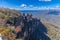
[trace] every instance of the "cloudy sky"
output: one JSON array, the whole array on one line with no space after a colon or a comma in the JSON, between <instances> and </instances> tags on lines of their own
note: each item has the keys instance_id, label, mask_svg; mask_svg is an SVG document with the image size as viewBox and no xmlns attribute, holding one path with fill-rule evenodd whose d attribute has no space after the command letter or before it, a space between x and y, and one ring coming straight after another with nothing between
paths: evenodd
<instances>
[{"instance_id":1,"label":"cloudy sky","mask_svg":"<svg viewBox=\"0 0 60 40\"><path fill-rule=\"evenodd\" d=\"M59 9L60 7L60 0L0 0L0 7L2 7L14 9L23 10L23 9L26 10L34 10L47 9L51 9L49 8L54 9Z\"/></svg>"}]
</instances>

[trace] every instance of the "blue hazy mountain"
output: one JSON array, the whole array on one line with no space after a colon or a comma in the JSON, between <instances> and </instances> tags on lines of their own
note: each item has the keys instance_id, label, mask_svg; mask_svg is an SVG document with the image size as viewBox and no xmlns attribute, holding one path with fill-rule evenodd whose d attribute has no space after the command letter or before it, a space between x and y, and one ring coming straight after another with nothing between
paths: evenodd
<instances>
[{"instance_id":1,"label":"blue hazy mountain","mask_svg":"<svg viewBox=\"0 0 60 40\"><path fill-rule=\"evenodd\" d=\"M20 12L25 13L34 14L42 11L40 10L19 10Z\"/></svg>"},{"instance_id":2,"label":"blue hazy mountain","mask_svg":"<svg viewBox=\"0 0 60 40\"><path fill-rule=\"evenodd\" d=\"M45 12L46 13L47 11L47 14L59 15L57 14L60 13L59 11L53 10L18 10L23 13L26 13L37 14L35 13L39 14L40 12L40 14Z\"/></svg>"},{"instance_id":3,"label":"blue hazy mountain","mask_svg":"<svg viewBox=\"0 0 60 40\"><path fill-rule=\"evenodd\" d=\"M27 14L32 14L37 16L39 14L40 16L43 12L44 15L44 11L46 14L47 10L19 10L19 12Z\"/></svg>"},{"instance_id":4,"label":"blue hazy mountain","mask_svg":"<svg viewBox=\"0 0 60 40\"><path fill-rule=\"evenodd\" d=\"M56 11L51 11L47 13L50 14L58 15L59 12L60 14L60 12L55 10Z\"/></svg>"}]
</instances>

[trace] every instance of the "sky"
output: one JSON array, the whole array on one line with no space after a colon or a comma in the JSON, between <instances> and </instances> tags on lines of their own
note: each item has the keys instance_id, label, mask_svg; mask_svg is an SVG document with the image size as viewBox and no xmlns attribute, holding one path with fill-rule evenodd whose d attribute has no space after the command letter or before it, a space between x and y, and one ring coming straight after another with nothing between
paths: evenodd
<instances>
[{"instance_id":1,"label":"sky","mask_svg":"<svg viewBox=\"0 0 60 40\"><path fill-rule=\"evenodd\" d=\"M59 9L60 11L60 0L0 0L0 7L8 8L12 9L21 10L38 10L51 9L55 9L53 10L57 9L58 10ZM44 19L46 19L56 23L60 25L60 13L57 14L59 15L51 14L47 14L49 15L42 13L40 14L35 14L35 16L40 17Z\"/></svg>"},{"instance_id":2,"label":"sky","mask_svg":"<svg viewBox=\"0 0 60 40\"><path fill-rule=\"evenodd\" d=\"M8 8L20 10L34 10L47 9L60 9L60 0L0 0L0 7Z\"/></svg>"}]
</instances>

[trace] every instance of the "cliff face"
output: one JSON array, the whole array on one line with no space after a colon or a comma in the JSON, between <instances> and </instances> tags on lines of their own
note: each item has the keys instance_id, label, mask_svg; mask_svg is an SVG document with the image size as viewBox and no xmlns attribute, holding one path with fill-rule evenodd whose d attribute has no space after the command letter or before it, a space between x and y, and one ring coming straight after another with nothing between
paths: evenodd
<instances>
[{"instance_id":1,"label":"cliff face","mask_svg":"<svg viewBox=\"0 0 60 40\"><path fill-rule=\"evenodd\" d=\"M50 40L60 40L60 29L56 26L49 22L45 21L41 21L45 26L47 28L47 32L48 36L52 39Z\"/></svg>"},{"instance_id":2,"label":"cliff face","mask_svg":"<svg viewBox=\"0 0 60 40\"><path fill-rule=\"evenodd\" d=\"M40 20L33 20L33 23L36 21L37 21L37 24L36 23L35 24L33 24L34 27L32 27L33 29L31 32L33 32L33 30L35 30L35 32L32 35L30 35L31 37L29 37L35 40L39 39L40 40L41 39L41 40L45 40L45 38L46 38L46 40L48 40L48 37L52 40L60 40L60 29L56 27L58 27L48 22L43 20L40 21ZM10 21L12 23L14 22L14 18L20 16L21 15L20 12L17 11L16 10L12 10L7 8L0 8L0 26L3 26L4 27L6 25L6 21ZM11 28L12 28L12 30L15 30L15 28L13 28L14 26L12 26L10 25ZM10 28L7 28L10 29ZM37 25L35 26L35 25ZM32 37L32 36L34 36ZM47 36L49 36L47 37ZM37 27L36 26L37 26ZM10 30L11 31L11 30ZM11 35L11 34L10 35ZM14 34L13 34L14 35ZM47 38L46 37L47 37ZM36 38L36 39L35 38Z\"/></svg>"}]
</instances>

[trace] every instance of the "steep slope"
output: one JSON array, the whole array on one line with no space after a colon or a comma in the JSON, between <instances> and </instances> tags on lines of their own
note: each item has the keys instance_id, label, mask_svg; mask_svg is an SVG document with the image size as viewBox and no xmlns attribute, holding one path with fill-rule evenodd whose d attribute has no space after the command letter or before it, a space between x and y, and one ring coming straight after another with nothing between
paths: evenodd
<instances>
[{"instance_id":1,"label":"steep slope","mask_svg":"<svg viewBox=\"0 0 60 40\"><path fill-rule=\"evenodd\" d=\"M0 8L0 26L7 25L5 24L7 20L8 20L13 23L14 22L14 18L20 16L21 13L16 10L11 9L7 8Z\"/></svg>"},{"instance_id":2,"label":"steep slope","mask_svg":"<svg viewBox=\"0 0 60 40\"><path fill-rule=\"evenodd\" d=\"M52 40L60 40L60 29L56 26L50 23L45 21L41 21L46 27L48 31L48 33L47 31L48 35L51 39Z\"/></svg>"},{"instance_id":3,"label":"steep slope","mask_svg":"<svg viewBox=\"0 0 60 40\"><path fill-rule=\"evenodd\" d=\"M0 8L0 12L6 14L4 15L12 16L16 15L14 16L20 15L20 11L19 13L17 10L6 8Z\"/></svg>"},{"instance_id":4,"label":"steep slope","mask_svg":"<svg viewBox=\"0 0 60 40\"><path fill-rule=\"evenodd\" d=\"M20 16L20 12L18 12L18 11L6 8L0 8L0 34L2 35L3 39L4 40L14 40L15 36L11 31L14 27L13 25L7 24L7 21L11 22L9 23L14 23L14 18L18 18L16 17Z\"/></svg>"}]
</instances>

